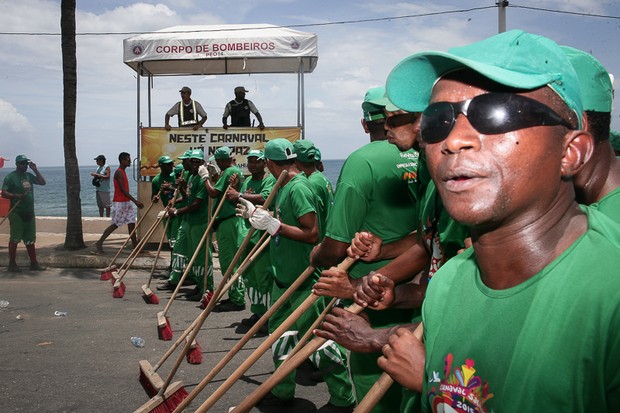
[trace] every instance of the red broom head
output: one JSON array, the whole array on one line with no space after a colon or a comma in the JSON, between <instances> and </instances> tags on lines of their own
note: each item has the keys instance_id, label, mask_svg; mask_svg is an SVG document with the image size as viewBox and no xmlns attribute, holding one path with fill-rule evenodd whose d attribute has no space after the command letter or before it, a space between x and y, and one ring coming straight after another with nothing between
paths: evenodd
<instances>
[{"instance_id":1,"label":"red broom head","mask_svg":"<svg viewBox=\"0 0 620 413\"><path fill-rule=\"evenodd\" d=\"M201 299L200 309L204 309L206 308L213 297L214 293L209 290L207 290Z\"/></svg>"},{"instance_id":2,"label":"red broom head","mask_svg":"<svg viewBox=\"0 0 620 413\"><path fill-rule=\"evenodd\" d=\"M149 398L151 398L158 394L158 389L155 388L149 379L141 369L140 373L139 380L143 388L147 394Z\"/></svg>"},{"instance_id":3,"label":"red broom head","mask_svg":"<svg viewBox=\"0 0 620 413\"><path fill-rule=\"evenodd\" d=\"M123 298L126 288L123 282L122 281L118 287L114 287L113 293L113 297L116 298Z\"/></svg>"},{"instance_id":4,"label":"red broom head","mask_svg":"<svg viewBox=\"0 0 620 413\"><path fill-rule=\"evenodd\" d=\"M160 412L172 413L180 404L184 399L188 397L188 393L183 386L180 389L176 391L171 395L165 401L161 406L165 405L167 410L152 410L151 413Z\"/></svg>"},{"instance_id":5,"label":"red broom head","mask_svg":"<svg viewBox=\"0 0 620 413\"><path fill-rule=\"evenodd\" d=\"M195 347L189 349L189 350L186 355L187 362L190 364L201 364L203 358L202 354L202 350L199 344L198 345L197 341Z\"/></svg>"},{"instance_id":6,"label":"red broom head","mask_svg":"<svg viewBox=\"0 0 620 413\"><path fill-rule=\"evenodd\" d=\"M148 295L143 294L142 297L146 303L147 304L159 304L159 301L157 296L153 293L152 293L147 296Z\"/></svg>"},{"instance_id":7,"label":"red broom head","mask_svg":"<svg viewBox=\"0 0 620 413\"><path fill-rule=\"evenodd\" d=\"M168 317L166 317L166 325L164 326L158 326L158 335L159 339L164 341L168 341L172 340L173 334L170 323Z\"/></svg>"},{"instance_id":8,"label":"red broom head","mask_svg":"<svg viewBox=\"0 0 620 413\"><path fill-rule=\"evenodd\" d=\"M101 273L100 278L101 281L105 281L109 280L113 278L112 275L112 271L110 270L111 271L106 271Z\"/></svg>"}]
</instances>

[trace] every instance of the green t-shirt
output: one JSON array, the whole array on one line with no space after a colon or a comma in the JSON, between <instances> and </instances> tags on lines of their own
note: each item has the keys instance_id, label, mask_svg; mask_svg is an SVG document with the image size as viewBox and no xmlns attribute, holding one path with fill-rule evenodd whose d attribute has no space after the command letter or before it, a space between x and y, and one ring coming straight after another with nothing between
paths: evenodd
<instances>
[{"instance_id":1,"label":"green t-shirt","mask_svg":"<svg viewBox=\"0 0 620 413\"><path fill-rule=\"evenodd\" d=\"M152 197L156 195L161 188L162 183L167 182L171 184L172 188L176 187L176 179L173 173L169 175L162 176L161 172L155 176L151 182L152 186ZM162 203L164 207L168 205L168 203L172 198L173 192L163 192L160 196Z\"/></svg>"},{"instance_id":2,"label":"green t-shirt","mask_svg":"<svg viewBox=\"0 0 620 413\"><path fill-rule=\"evenodd\" d=\"M187 205L191 205L196 199L201 199L202 201L199 209L193 212L181 215L186 223L193 225L194 224L198 225L203 224L208 221L208 197L207 190L200 176L196 174L196 175L188 175L188 194Z\"/></svg>"},{"instance_id":3,"label":"green t-shirt","mask_svg":"<svg viewBox=\"0 0 620 413\"><path fill-rule=\"evenodd\" d=\"M324 174L316 169L308 178L311 187L317 196L318 203L319 239L320 241L324 236L327 217L334 203L334 192L331 184Z\"/></svg>"},{"instance_id":4,"label":"green t-shirt","mask_svg":"<svg viewBox=\"0 0 620 413\"><path fill-rule=\"evenodd\" d=\"M214 199L213 206L213 212L214 214L223 196L225 196L225 192L228 187L230 178L235 174L239 175L240 184L242 185L244 180L244 176L239 168L235 166L231 166L222 171L222 173L214 186L214 188L220 191L220 195ZM221 219L228 218L236 214L236 203L231 201L226 200L216 218Z\"/></svg>"},{"instance_id":5,"label":"green t-shirt","mask_svg":"<svg viewBox=\"0 0 620 413\"><path fill-rule=\"evenodd\" d=\"M599 212L586 208L589 229L542 271L520 285L504 290L492 290L483 284L472 248L447 262L437 273L429 286L423 308L424 334L426 353L423 410L429 412L457 411L462 412L620 412L620 278L618 272L620 257L619 238L620 226Z\"/></svg>"},{"instance_id":6,"label":"green t-shirt","mask_svg":"<svg viewBox=\"0 0 620 413\"><path fill-rule=\"evenodd\" d=\"M268 173L260 180L252 178L251 176L245 180L241 187L240 193L259 194L266 200L271 192L276 180L271 174ZM240 224L240 232L239 243L242 242L251 227L249 220L243 219ZM264 231L256 230L251 238L251 242L255 245L257 244Z\"/></svg>"},{"instance_id":7,"label":"green t-shirt","mask_svg":"<svg viewBox=\"0 0 620 413\"><path fill-rule=\"evenodd\" d=\"M276 282L282 287L289 287L309 265L309 256L314 244L294 240L275 234L270 243L270 255ZM298 173L287 184L280 188L276 196L275 211L275 217L285 224L299 227L299 218L306 214L317 211L317 202L316 198L304 173ZM316 271L314 276L309 277L305 285L312 285L318 278L320 272Z\"/></svg>"},{"instance_id":8,"label":"green t-shirt","mask_svg":"<svg viewBox=\"0 0 620 413\"><path fill-rule=\"evenodd\" d=\"M23 194L29 190L28 194L22 198L21 202L15 208L13 212L27 214L34 214L34 189L33 185L35 184L37 179L34 174L27 172L20 174L14 171L6 175L3 182L2 190L14 194ZM17 199L10 199L10 208L14 207L19 200Z\"/></svg>"},{"instance_id":9,"label":"green t-shirt","mask_svg":"<svg viewBox=\"0 0 620 413\"><path fill-rule=\"evenodd\" d=\"M620 187L614 190L601 199L598 203L593 204L592 207L597 208L601 212L605 214L616 222L620 222Z\"/></svg>"},{"instance_id":10,"label":"green t-shirt","mask_svg":"<svg viewBox=\"0 0 620 413\"><path fill-rule=\"evenodd\" d=\"M325 236L349 244L357 231L366 230L382 238L384 243L389 243L402 238L417 228L416 211L409 194L417 184L417 173L418 153L414 151L400 152L395 146L385 141L377 141L366 145L351 154L343 165L336 188L334 203L327 220ZM350 274L353 278L359 278L387 264L389 259L370 263L359 261L351 267Z\"/></svg>"}]
</instances>

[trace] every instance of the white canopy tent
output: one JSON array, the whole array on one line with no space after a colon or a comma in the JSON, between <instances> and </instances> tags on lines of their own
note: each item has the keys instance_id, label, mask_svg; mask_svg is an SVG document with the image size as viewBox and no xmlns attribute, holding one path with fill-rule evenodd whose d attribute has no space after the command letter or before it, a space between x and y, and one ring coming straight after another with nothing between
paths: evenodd
<instances>
[{"instance_id":1,"label":"white canopy tent","mask_svg":"<svg viewBox=\"0 0 620 413\"><path fill-rule=\"evenodd\" d=\"M137 104L138 146L140 139L140 77L148 77L151 86L153 76L239 74L262 73L294 73L298 74L297 124L303 136L305 116L304 107L304 73L311 73L317 65L318 57L317 35L277 26L265 24L241 25L176 26L151 33L136 36L123 40L124 62L137 72ZM151 126L151 88L148 87L148 125Z\"/></svg>"}]
</instances>

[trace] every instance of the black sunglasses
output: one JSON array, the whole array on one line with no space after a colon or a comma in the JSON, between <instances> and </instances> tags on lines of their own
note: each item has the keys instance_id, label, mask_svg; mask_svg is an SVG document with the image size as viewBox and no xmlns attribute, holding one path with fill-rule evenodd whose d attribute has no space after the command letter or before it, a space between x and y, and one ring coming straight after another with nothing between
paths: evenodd
<instances>
[{"instance_id":1,"label":"black sunglasses","mask_svg":"<svg viewBox=\"0 0 620 413\"><path fill-rule=\"evenodd\" d=\"M390 128L394 128L402 126L407 124L411 124L415 122L418 116L418 113L404 113L400 114L394 115L385 118L385 125Z\"/></svg>"},{"instance_id":2,"label":"black sunglasses","mask_svg":"<svg viewBox=\"0 0 620 413\"><path fill-rule=\"evenodd\" d=\"M192 163L198 164L203 162L203 160L194 158L190 158L189 161Z\"/></svg>"},{"instance_id":3,"label":"black sunglasses","mask_svg":"<svg viewBox=\"0 0 620 413\"><path fill-rule=\"evenodd\" d=\"M447 138L453 128L459 113L465 115L472 126L480 133L490 135L501 134L525 128L537 126L550 126L561 125L571 129L575 128L546 105L536 100L521 95L510 93L487 93L468 100L454 103L450 102L439 102L431 104L424 110L421 122L421 139L427 143L437 143Z\"/></svg>"}]
</instances>

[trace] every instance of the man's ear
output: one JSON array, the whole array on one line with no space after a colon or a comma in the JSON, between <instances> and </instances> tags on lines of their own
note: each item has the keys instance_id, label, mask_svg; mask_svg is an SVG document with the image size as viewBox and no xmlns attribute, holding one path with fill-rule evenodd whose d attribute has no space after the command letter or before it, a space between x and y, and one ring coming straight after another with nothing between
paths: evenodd
<instances>
[{"instance_id":1,"label":"man's ear","mask_svg":"<svg viewBox=\"0 0 620 413\"><path fill-rule=\"evenodd\" d=\"M365 119L361 119L361 123L366 134L370 133L370 131L369 130Z\"/></svg>"},{"instance_id":2,"label":"man's ear","mask_svg":"<svg viewBox=\"0 0 620 413\"><path fill-rule=\"evenodd\" d=\"M572 177L586 164L593 154L594 148L594 137L588 132L584 130L574 130L568 132L565 136L565 148L563 157L561 163L561 173L563 177Z\"/></svg>"}]
</instances>

